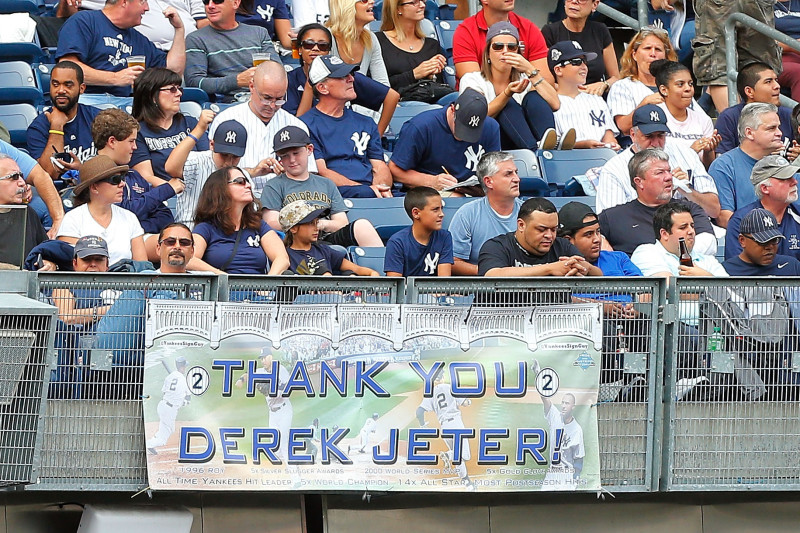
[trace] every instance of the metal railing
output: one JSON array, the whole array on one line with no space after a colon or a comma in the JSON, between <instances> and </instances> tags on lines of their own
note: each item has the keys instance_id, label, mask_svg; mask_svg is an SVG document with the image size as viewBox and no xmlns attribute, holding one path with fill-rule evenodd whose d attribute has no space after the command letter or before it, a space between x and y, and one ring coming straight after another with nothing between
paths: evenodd
<instances>
[{"instance_id":1,"label":"metal railing","mask_svg":"<svg viewBox=\"0 0 800 533\"><path fill-rule=\"evenodd\" d=\"M618 10L606 5L602 2L598 4L597 12L637 31L642 27L648 25L648 0L637 0L637 12L638 20L627 15Z\"/></svg>"}]
</instances>

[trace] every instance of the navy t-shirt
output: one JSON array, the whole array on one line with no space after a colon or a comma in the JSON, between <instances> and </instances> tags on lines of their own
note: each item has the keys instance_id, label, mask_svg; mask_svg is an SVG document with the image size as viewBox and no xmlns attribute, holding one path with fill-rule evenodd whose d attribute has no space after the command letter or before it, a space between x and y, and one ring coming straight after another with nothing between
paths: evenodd
<instances>
[{"instance_id":1,"label":"navy t-shirt","mask_svg":"<svg viewBox=\"0 0 800 533\"><path fill-rule=\"evenodd\" d=\"M327 167L360 184L371 185L373 180L371 159L383 160L383 151L377 127L374 120L346 108L341 117L332 117L321 112L315 107L299 118L307 125L314 148L315 159L323 159Z\"/></svg>"},{"instance_id":2,"label":"navy t-shirt","mask_svg":"<svg viewBox=\"0 0 800 533\"><path fill-rule=\"evenodd\" d=\"M114 72L127 68L127 57L133 55L144 55L146 67L166 67L166 53L156 48L154 44L134 28L122 29L113 25L102 11L84 10L69 17L60 30L56 58L58 60L67 55L76 55L80 61L95 69ZM107 93L117 96L130 96L132 87L128 86L102 86L88 85L85 93Z\"/></svg>"},{"instance_id":3,"label":"navy t-shirt","mask_svg":"<svg viewBox=\"0 0 800 533\"><path fill-rule=\"evenodd\" d=\"M415 170L422 173L436 175L442 173L442 166L460 182L464 181L474 174L479 160L485 152L500 151L500 132L498 123L491 117L486 118L479 142L471 143L457 140L452 133L446 119L447 108L427 111L419 114L404 124L401 130L398 140L390 160L403 170Z\"/></svg>"},{"instance_id":4,"label":"navy t-shirt","mask_svg":"<svg viewBox=\"0 0 800 533\"><path fill-rule=\"evenodd\" d=\"M236 15L236 22L262 27L266 29L273 41L280 41L275 32L274 23L274 19L290 19L289 11L284 0L255 0L253 8L253 14L248 16L238 13Z\"/></svg>"},{"instance_id":5,"label":"navy t-shirt","mask_svg":"<svg viewBox=\"0 0 800 533\"><path fill-rule=\"evenodd\" d=\"M64 143L65 151L72 152L82 163L96 155L96 151L91 134L91 127L95 117L100 113L101 109L91 106L78 103L76 116L64 126ZM47 145L49 136L50 124L45 113L40 113L29 126L27 133L27 140L28 150L31 156L38 160L44 152L52 154L52 147Z\"/></svg>"},{"instance_id":6,"label":"navy t-shirt","mask_svg":"<svg viewBox=\"0 0 800 533\"><path fill-rule=\"evenodd\" d=\"M172 125L168 130L154 130L143 121L139 123L140 129L136 139L137 147L133 153L129 165L133 167L140 162L150 160L154 174L166 180L172 179L165 169L165 163L172 151L194 128L197 124L195 117L179 114L174 117ZM204 151L209 150L208 136L204 133L195 144L194 151Z\"/></svg>"},{"instance_id":7,"label":"navy t-shirt","mask_svg":"<svg viewBox=\"0 0 800 533\"><path fill-rule=\"evenodd\" d=\"M779 241L777 254L792 256L800 259L800 212L796 204L790 204L783 216L777 228L785 238ZM729 259L739 255L742 250L739 240L739 231L742 219L754 209L764 207L759 200L735 211L728 223L725 239L725 258Z\"/></svg>"},{"instance_id":8,"label":"navy t-shirt","mask_svg":"<svg viewBox=\"0 0 800 533\"><path fill-rule=\"evenodd\" d=\"M175 196L175 191L170 184L165 183L157 187L153 187L136 170L130 170L125 177L125 185L122 201L117 205L134 213L146 234L157 234L169 224L175 221L171 210L163 202Z\"/></svg>"},{"instance_id":9,"label":"navy t-shirt","mask_svg":"<svg viewBox=\"0 0 800 533\"><path fill-rule=\"evenodd\" d=\"M295 274L304 275L321 275L328 273L335 275L341 271L341 266L342 262L345 257L345 253L340 250L324 244L318 243L311 243L311 250L297 250L287 246L287 251L290 261L290 268Z\"/></svg>"},{"instance_id":10,"label":"navy t-shirt","mask_svg":"<svg viewBox=\"0 0 800 533\"><path fill-rule=\"evenodd\" d=\"M800 276L800 261L793 257L777 254L773 262L769 265L763 266L744 262L738 255L723 262L722 266L730 276Z\"/></svg>"},{"instance_id":11,"label":"navy t-shirt","mask_svg":"<svg viewBox=\"0 0 800 533\"><path fill-rule=\"evenodd\" d=\"M453 264L452 238L449 232L443 229L433 232L427 245L420 244L413 236L411 225L395 233L389 240L386 245L384 268L384 272L396 272L408 277L413 276L436 276L438 264Z\"/></svg>"},{"instance_id":12,"label":"navy t-shirt","mask_svg":"<svg viewBox=\"0 0 800 533\"><path fill-rule=\"evenodd\" d=\"M272 231L266 223L261 221L259 232L248 228L241 230L242 234L236 254L225 271L230 274L265 274L269 267L269 261L260 243L260 238ZM219 228L207 222L202 222L196 225L193 232L202 237L208 244L202 259L206 262L219 270L227 263L233 252L238 232L226 234Z\"/></svg>"},{"instance_id":13,"label":"navy t-shirt","mask_svg":"<svg viewBox=\"0 0 800 533\"><path fill-rule=\"evenodd\" d=\"M357 95L352 104L359 105L378 112L390 88L383 84L358 72L354 72L354 89ZM307 77L301 66L300 67L294 69L287 74L288 80L287 100L282 109L295 116L303 95ZM318 99L313 99L312 106L316 106Z\"/></svg>"}]
</instances>

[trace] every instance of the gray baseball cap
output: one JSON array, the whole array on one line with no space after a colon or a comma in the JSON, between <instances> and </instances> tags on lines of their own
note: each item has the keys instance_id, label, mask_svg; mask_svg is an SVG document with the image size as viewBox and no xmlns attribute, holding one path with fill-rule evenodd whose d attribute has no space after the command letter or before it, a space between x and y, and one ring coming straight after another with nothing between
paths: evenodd
<instances>
[{"instance_id":1,"label":"gray baseball cap","mask_svg":"<svg viewBox=\"0 0 800 533\"><path fill-rule=\"evenodd\" d=\"M782 156L776 155L769 155L756 162L751 173L751 181L753 185L757 185L769 178L784 179L788 179L794 176L800 169L796 166L792 164Z\"/></svg>"},{"instance_id":2,"label":"gray baseball cap","mask_svg":"<svg viewBox=\"0 0 800 533\"><path fill-rule=\"evenodd\" d=\"M90 256L103 256L107 258L109 257L108 247L106 241L98 236L90 235L88 236L84 236L78 239L74 246L74 257L77 258L83 259Z\"/></svg>"}]
</instances>

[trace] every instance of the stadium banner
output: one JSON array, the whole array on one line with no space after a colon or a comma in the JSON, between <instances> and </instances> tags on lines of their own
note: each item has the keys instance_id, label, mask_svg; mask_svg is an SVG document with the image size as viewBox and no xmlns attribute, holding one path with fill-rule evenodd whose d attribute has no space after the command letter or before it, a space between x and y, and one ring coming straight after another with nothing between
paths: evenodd
<instances>
[{"instance_id":1,"label":"stadium banner","mask_svg":"<svg viewBox=\"0 0 800 533\"><path fill-rule=\"evenodd\" d=\"M600 304L551 305L532 308L491 308L421 305L270 305L152 300L148 302L143 410L149 487L158 490L480 491L485 492L598 490L601 486L597 414L602 332Z\"/></svg>"}]
</instances>

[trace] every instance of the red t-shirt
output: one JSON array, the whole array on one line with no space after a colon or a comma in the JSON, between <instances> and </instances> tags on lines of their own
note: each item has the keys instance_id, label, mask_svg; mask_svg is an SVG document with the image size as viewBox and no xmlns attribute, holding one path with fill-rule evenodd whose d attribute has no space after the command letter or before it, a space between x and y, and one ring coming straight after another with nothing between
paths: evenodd
<instances>
[{"instance_id":1,"label":"red t-shirt","mask_svg":"<svg viewBox=\"0 0 800 533\"><path fill-rule=\"evenodd\" d=\"M486 42L486 36L488 29L483 9L476 14L464 20L455 30L453 40L453 59L455 64L462 62L476 62L480 65L482 61L482 55ZM518 29L521 41L525 42L525 58L530 62L547 56L548 48L542 33L538 27L529 20L510 12L509 17L509 22Z\"/></svg>"}]
</instances>

